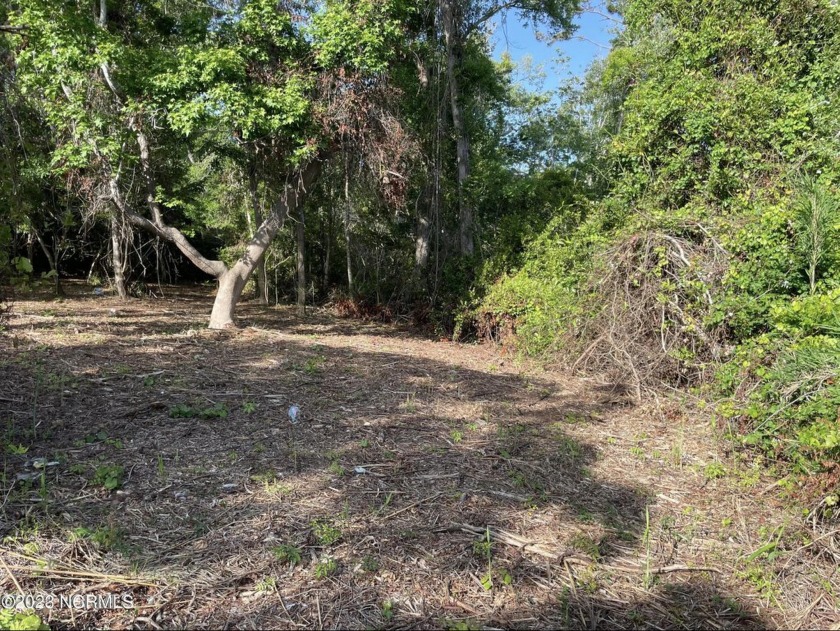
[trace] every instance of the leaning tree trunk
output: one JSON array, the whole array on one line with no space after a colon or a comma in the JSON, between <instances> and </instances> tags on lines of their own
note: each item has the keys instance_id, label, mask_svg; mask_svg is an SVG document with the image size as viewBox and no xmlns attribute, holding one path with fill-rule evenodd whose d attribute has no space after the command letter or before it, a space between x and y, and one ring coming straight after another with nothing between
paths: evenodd
<instances>
[{"instance_id":1,"label":"leaning tree trunk","mask_svg":"<svg viewBox=\"0 0 840 631\"><path fill-rule=\"evenodd\" d=\"M306 314L306 283L305 260L305 226L303 209L301 208L297 217L296 230L296 259L297 281L297 311L299 316L304 317Z\"/></svg>"},{"instance_id":2,"label":"leaning tree trunk","mask_svg":"<svg viewBox=\"0 0 840 631\"><path fill-rule=\"evenodd\" d=\"M234 311L253 267L241 266L237 263L233 268L225 272L218 280L218 288L210 318L209 329L223 329L235 326Z\"/></svg>"},{"instance_id":3,"label":"leaning tree trunk","mask_svg":"<svg viewBox=\"0 0 840 631\"><path fill-rule=\"evenodd\" d=\"M459 209L459 226L461 253L465 255L471 255L474 249L473 228L473 214L466 195L466 186L470 173L470 144L463 114L457 69L461 48L460 36L454 15L453 0L441 0L441 12L447 61L447 72L453 125L456 139L457 171Z\"/></svg>"},{"instance_id":4,"label":"leaning tree trunk","mask_svg":"<svg viewBox=\"0 0 840 631\"><path fill-rule=\"evenodd\" d=\"M141 171L147 185L147 201L153 219L146 218L132 211L123 200L116 177L110 177L111 198L127 221L175 245L196 267L218 279L219 287L210 317L209 329L222 329L235 326L234 310L248 279L265 253L272 240L283 225L289 212L297 210L307 191L320 174L321 162L316 159L294 178L294 184L287 185L283 193L252 237L240 259L230 269L221 261L207 259L193 246L181 231L164 223L161 208L155 197L155 188L149 160L148 142L144 134L135 128L139 146Z\"/></svg>"}]
</instances>

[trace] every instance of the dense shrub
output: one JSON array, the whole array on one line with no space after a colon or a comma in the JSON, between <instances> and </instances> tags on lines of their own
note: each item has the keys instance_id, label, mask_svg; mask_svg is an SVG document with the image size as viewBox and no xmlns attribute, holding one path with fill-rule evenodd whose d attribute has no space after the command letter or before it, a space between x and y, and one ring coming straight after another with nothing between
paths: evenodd
<instances>
[{"instance_id":1,"label":"dense shrub","mask_svg":"<svg viewBox=\"0 0 840 631\"><path fill-rule=\"evenodd\" d=\"M840 8L827 0L767 2L757 1L648 0L623 3L626 28L598 75L589 79L601 87L591 107L614 103L613 117L622 121L607 150L613 176L611 189L577 231L558 233L553 222L528 245L521 267L498 280L477 309L480 316L501 322L513 319L519 347L532 355L561 350L574 365L606 370L641 389L664 381L709 385L708 395L724 399L718 409L745 442L812 472L830 470L840 453L840 386L837 381L840 370L840 194L840 144L840 64Z\"/></svg>"}]
</instances>

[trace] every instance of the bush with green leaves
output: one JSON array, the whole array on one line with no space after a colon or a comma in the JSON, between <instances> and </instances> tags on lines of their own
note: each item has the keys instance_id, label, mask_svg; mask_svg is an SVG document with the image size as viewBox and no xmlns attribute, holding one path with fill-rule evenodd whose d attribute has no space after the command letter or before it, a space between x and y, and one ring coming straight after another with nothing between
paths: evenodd
<instances>
[{"instance_id":1,"label":"bush with green leaves","mask_svg":"<svg viewBox=\"0 0 840 631\"><path fill-rule=\"evenodd\" d=\"M607 195L588 209L580 228L568 230L558 215L539 236L529 242L518 268L501 277L487 293L477 313L516 329L518 346L531 355L560 350L566 357L598 356L597 368L623 368L618 374L641 389L664 381L699 384L713 378L714 394L726 397L718 408L742 439L812 473L830 469L838 456L838 345L840 341L840 160L840 102L834 97L840 89L840 7L828 0L765 2L758 0L631 0L620 5L625 25L606 61L589 74L589 107L611 112L604 120L618 120L604 159L611 176ZM646 369L657 360L660 370Z\"/></svg>"}]
</instances>

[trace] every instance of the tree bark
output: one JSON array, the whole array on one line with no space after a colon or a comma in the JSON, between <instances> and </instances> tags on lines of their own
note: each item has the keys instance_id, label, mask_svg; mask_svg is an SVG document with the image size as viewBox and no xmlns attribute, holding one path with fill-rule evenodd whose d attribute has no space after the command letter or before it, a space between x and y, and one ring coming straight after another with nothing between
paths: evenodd
<instances>
[{"instance_id":1,"label":"tree bark","mask_svg":"<svg viewBox=\"0 0 840 631\"><path fill-rule=\"evenodd\" d=\"M324 262L323 285L324 294L326 295L329 290L329 273L333 235L333 210L331 206L327 210L326 240Z\"/></svg>"},{"instance_id":2,"label":"tree bark","mask_svg":"<svg viewBox=\"0 0 840 631\"><path fill-rule=\"evenodd\" d=\"M472 254L474 249L473 228L473 213L466 196L466 186L470 173L470 142L463 115L457 68L461 60L462 44L454 13L453 0L440 0L447 62L447 70L452 118L456 139L456 153L459 208L459 231L461 252L464 256Z\"/></svg>"},{"instance_id":3,"label":"tree bark","mask_svg":"<svg viewBox=\"0 0 840 631\"><path fill-rule=\"evenodd\" d=\"M427 267L430 251L430 239L431 223L428 216L432 201L428 191L430 187L428 184L424 189L422 194L417 212L416 232L415 241L415 271L418 273Z\"/></svg>"},{"instance_id":4,"label":"tree bark","mask_svg":"<svg viewBox=\"0 0 840 631\"><path fill-rule=\"evenodd\" d=\"M263 221L262 214L262 209L260 204L257 179L256 175L256 165L252 164L249 169L249 189L253 212L255 226L261 225ZM265 258L263 255L258 262L255 272L256 287L257 298L260 304L268 304L268 293L267 280L265 266Z\"/></svg>"},{"instance_id":5,"label":"tree bark","mask_svg":"<svg viewBox=\"0 0 840 631\"><path fill-rule=\"evenodd\" d=\"M112 251L112 263L114 279L114 285L120 299L126 299L128 294L126 289L125 278L126 260L123 248L121 224L119 220L116 216L112 215L110 222L111 241Z\"/></svg>"},{"instance_id":6,"label":"tree bark","mask_svg":"<svg viewBox=\"0 0 840 631\"><path fill-rule=\"evenodd\" d=\"M288 185L268 216L258 228L243 254L233 267L219 274L219 287L210 318L209 329L221 329L235 326L234 310L245 284L274 237L283 225L287 216L300 208L305 195L320 174L321 162L316 159L307 166L293 184Z\"/></svg>"},{"instance_id":7,"label":"tree bark","mask_svg":"<svg viewBox=\"0 0 840 631\"><path fill-rule=\"evenodd\" d=\"M350 220L351 222L351 201L349 191L349 159L345 156L345 177L344 190L345 196L344 219L344 231L346 254L346 265L348 284L348 293L351 299L354 297L354 287L352 265Z\"/></svg>"},{"instance_id":8,"label":"tree bark","mask_svg":"<svg viewBox=\"0 0 840 631\"><path fill-rule=\"evenodd\" d=\"M305 260L305 220L303 210L304 209L300 208L298 214L296 225L296 259L297 281L297 312L300 317L305 317L306 313L306 283Z\"/></svg>"}]
</instances>

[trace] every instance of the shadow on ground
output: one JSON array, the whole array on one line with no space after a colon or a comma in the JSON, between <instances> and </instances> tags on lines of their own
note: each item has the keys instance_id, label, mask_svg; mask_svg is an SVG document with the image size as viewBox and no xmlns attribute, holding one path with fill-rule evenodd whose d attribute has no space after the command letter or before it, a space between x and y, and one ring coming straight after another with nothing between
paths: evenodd
<instances>
[{"instance_id":1,"label":"shadow on ground","mask_svg":"<svg viewBox=\"0 0 840 631\"><path fill-rule=\"evenodd\" d=\"M645 535L646 487L598 480L589 469L599 457L598 444L572 437L568 428L597 424L606 407L574 386L517 371L487 351L406 336L392 328L314 317L300 323L288 310L244 309L244 320L257 328L221 333L198 330L207 301L191 296L147 303L81 300L23 305L37 318L14 317L2 342L0 412L5 444L2 522L3 554L23 587L51 591L132 591L138 608L124 611L51 612L51 624L153 627L532 627L725 627L757 625L709 572L655 576ZM292 426L286 413L293 403L301 408L300 423ZM37 457L52 462L38 478Z\"/></svg>"}]
</instances>

